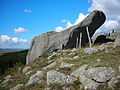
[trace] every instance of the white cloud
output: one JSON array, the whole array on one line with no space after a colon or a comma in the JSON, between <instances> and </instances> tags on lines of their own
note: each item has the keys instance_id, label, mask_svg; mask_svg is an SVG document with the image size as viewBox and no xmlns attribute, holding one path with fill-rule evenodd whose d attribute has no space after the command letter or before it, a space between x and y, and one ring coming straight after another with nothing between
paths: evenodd
<instances>
[{"instance_id":1,"label":"white cloud","mask_svg":"<svg viewBox=\"0 0 120 90\"><path fill-rule=\"evenodd\" d=\"M12 41L16 43L19 42L19 39L15 37L10 39L12 40Z\"/></svg>"},{"instance_id":2,"label":"white cloud","mask_svg":"<svg viewBox=\"0 0 120 90\"><path fill-rule=\"evenodd\" d=\"M84 17L85 19L88 15L89 14L84 15L83 13L80 13L78 18L75 22L74 25L75 25L79 24L83 19L84 21Z\"/></svg>"},{"instance_id":3,"label":"white cloud","mask_svg":"<svg viewBox=\"0 0 120 90\"><path fill-rule=\"evenodd\" d=\"M28 13L32 13L32 10L28 9L25 9L24 12Z\"/></svg>"},{"instance_id":4,"label":"white cloud","mask_svg":"<svg viewBox=\"0 0 120 90\"><path fill-rule=\"evenodd\" d=\"M87 10L91 12L92 11L98 9L96 10L101 10L106 14L107 18L114 19L116 19L120 14L120 0L91 0L91 5L89 9Z\"/></svg>"},{"instance_id":5,"label":"white cloud","mask_svg":"<svg viewBox=\"0 0 120 90\"><path fill-rule=\"evenodd\" d=\"M95 32L98 33L108 33L115 29L119 29L119 25L120 26L118 21L116 20L109 20L105 22L102 27L101 27Z\"/></svg>"},{"instance_id":6,"label":"white cloud","mask_svg":"<svg viewBox=\"0 0 120 90\"><path fill-rule=\"evenodd\" d=\"M67 21L66 26L66 28L68 28L72 26L73 26L73 23L72 25L70 21Z\"/></svg>"},{"instance_id":7,"label":"white cloud","mask_svg":"<svg viewBox=\"0 0 120 90\"><path fill-rule=\"evenodd\" d=\"M91 12L94 10L100 10L104 12L107 18L106 22L104 23L100 29L98 29L96 33L101 33L99 32L107 33L111 32L111 30L120 28L120 23L119 25L120 21L120 0L91 0L91 5L89 9L87 10Z\"/></svg>"},{"instance_id":8,"label":"white cloud","mask_svg":"<svg viewBox=\"0 0 120 90\"><path fill-rule=\"evenodd\" d=\"M23 33L29 31L21 27L20 26L17 30L15 27L14 32L16 34L18 34Z\"/></svg>"},{"instance_id":9,"label":"white cloud","mask_svg":"<svg viewBox=\"0 0 120 90\"><path fill-rule=\"evenodd\" d=\"M28 48L29 44L29 42L25 39L23 39L15 37L11 37L7 35L1 35L0 38L0 48Z\"/></svg>"},{"instance_id":10,"label":"white cloud","mask_svg":"<svg viewBox=\"0 0 120 90\"><path fill-rule=\"evenodd\" d=\"M79 24L82 20L88 16L88 14L84 15L83 13L80 13L78 17L74 23L73 25L70 21L64 19L60 21L63 23L66 23L66 27L64 28L60 26L56 27L55 30L55 31L59 32L64 30L72 26Z\"/></svg>"},{"instance_id":11,"label":"white cloud","mask_svg":"<svg viewBox=\"0 0 120 90\"><path fill-rule=\"evenodd\" d=\"M10 40L10 37L6 35L1 35L0 38L0 43L3 43Z\"/></svg>"},{"instance_id":12,"label":"white cloud","mask_svg":"<svg viewBox=\"0 0 120 90\"><path fill-rule=\"evenodd\" d=\"M57 32L61 32L59 31L65 30L60 26L56 27L55 30Z\"/></svg>"},{"instance_id":13,"label":"white cloud","mask_svg":"<svg viewBox=\"0 0 120 90\"><path fill-rule=\"evenodd\" d=\"M63 23L67 22L68 21L64 19L60 21L62 22Z\"/></svg>"}]
</instances>

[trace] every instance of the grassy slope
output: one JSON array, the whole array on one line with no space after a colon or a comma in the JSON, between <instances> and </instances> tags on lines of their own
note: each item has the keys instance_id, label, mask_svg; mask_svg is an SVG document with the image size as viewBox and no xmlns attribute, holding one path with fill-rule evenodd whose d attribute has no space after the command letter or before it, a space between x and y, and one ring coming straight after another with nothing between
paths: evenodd
<instances>
[{"instance_id":1,"label":"grassy slope","mask_svg":"<svg viewBox=\"0 0 120 90\"><path fill-rule=\"evenodd\" d=\"M13 77L14 77L16 81L9 84L3 89L6 89L11 88L19 83L21 83L25 84L29 78L32 74L36 73L37 70L42 70L42 68L46 66L55 61L56 63L57 61L57 65L56 65L53 67L46 70L46 71L53 70L53 69L66 74L70 74L71 72L75 70L79 67L85 64L89 64L89 68L94 67L98 67L103 66L110 67L114 68L118 73L118 66L120 66L120 47L116 47L118 48L112 48L115 52L111 54L112 53L105 53L105 51L99 52L95 54L89 55L87 55L83 54L83 52L84 48L80 49L82 50L78 49L77 51L73 52L70 51L72 50L68 50L64 52L62 51L58 52L58 55L53 57L49 60L47 59L47 55L44 56L46 57L43 57L28 65L31 66L33 71L34 71L33 73L27 76L25 76L22 72L18 72L17 69L17 67L12 69L9 72L8 70L9 74L13 75ZM29 90L45 90L42 88L46 87L46 84L40 85L39 85L35 84L37 85L32 85L28 87L22 89ZM70 70L61 70L59 67L62 62L70 63L75 64ZM73 86L74 89L72 90L78 90L75 88L80 87L77 84ZM96 59L102 59L102 61L101 62L97 62ZM79 58L75 59L74 58L75 56L79 56ZM99 46L93 46L97 48ZM102 88L101 90L103 90ZM107 90L106 88L105 90Z\"/></svg>"}]
</instances>

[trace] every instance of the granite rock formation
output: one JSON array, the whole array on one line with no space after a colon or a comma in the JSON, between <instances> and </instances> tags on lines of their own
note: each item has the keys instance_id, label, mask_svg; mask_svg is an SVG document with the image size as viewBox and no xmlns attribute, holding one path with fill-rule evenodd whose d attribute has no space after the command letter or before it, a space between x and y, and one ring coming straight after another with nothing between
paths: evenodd
<instances>
[{"instance_id":1,"label":"granite rock formation","mask_svg":"<svg viewBox=\"0 0 120 90\"><path fill-rule=\"evenodd\" d=\"M89 30L90 38L91 38L96 30L104 23L106 18L103 12L101 11L96 10L94 11L89 15L81 22L78 25L74 26L71 27L63 31L59 32L52 31L50 32L45 33L34 38L33 39L31 43L31 45L27 56L26 63L27 64L35 60L41 56L46 52L51 52L62 49L74 48L76 47L77 37L79 42L80 39L79 36L82 31L82 42L81 40L82 45L86 45L87 44L89 40L88 39L86 28L87 26Z\"/></svg>"}]
</instances>

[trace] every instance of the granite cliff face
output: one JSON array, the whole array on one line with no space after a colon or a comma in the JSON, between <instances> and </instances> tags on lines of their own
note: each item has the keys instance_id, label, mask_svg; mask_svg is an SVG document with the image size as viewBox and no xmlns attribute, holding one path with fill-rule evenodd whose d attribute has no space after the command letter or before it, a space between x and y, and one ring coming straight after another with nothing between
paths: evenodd
<instances>
[{"instance_id":1,"label":"granite cliff face","mask_svg":"<svg viewBox=\"0 0 120 90\"><path fill-rule=\"evenodd\" d=\"M27 56L26 63L27 64L33 61L43 55L46 51L51 52L62 49L74 48L76 47L77 37L79 42L80 36L81 31L82 33L82 42L81 40L82 45L86 45L88 42L88 38L87 34L86 27L88 27L90 35L90 37L92 37L95 31L105 22L106 18L103 12L101 11L96 10L94 11L89 15L81 22L78 25L74 26L71 27L63 31L59 32L52 31L50 32L45 33L34 38L33 39L31 43L31 45Z\"/></svg>"}]
</instances>

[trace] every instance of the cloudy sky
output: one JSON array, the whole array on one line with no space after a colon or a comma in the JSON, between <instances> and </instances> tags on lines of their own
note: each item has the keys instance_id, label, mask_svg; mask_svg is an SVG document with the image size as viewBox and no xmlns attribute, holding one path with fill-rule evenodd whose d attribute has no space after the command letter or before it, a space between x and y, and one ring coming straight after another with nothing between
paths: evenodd
<instances>
[{"instance_id":1,"label":"cloudy sky","mask_svg":"<svg viewBox=\"0 0 120 90\"><path fill-rule=\"evenodd\" d=\"M29 48L30 43L33 37L39 35L48 31L58 31L58 32L70 27L71 26L76 25L80 22L89 14L94 10L102 10L105 14L107 18L107 19L103 26L96 31L96 33L106 33L110 32L114 29L116 29L120 28L120 0L0 0L0 48Z\"/></svg>"}]
</instances>

